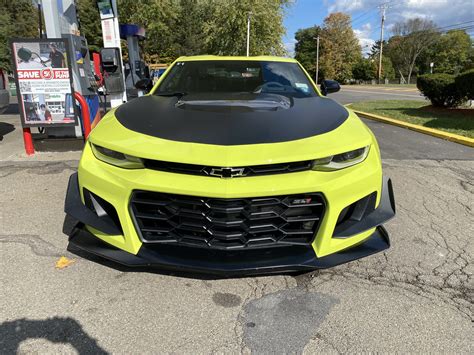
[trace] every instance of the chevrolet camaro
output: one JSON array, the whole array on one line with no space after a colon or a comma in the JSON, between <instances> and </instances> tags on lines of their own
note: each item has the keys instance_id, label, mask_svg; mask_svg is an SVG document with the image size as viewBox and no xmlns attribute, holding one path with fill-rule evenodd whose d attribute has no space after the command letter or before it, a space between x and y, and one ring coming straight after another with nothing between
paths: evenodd
<instances>
[{"instance_id":1,"label":"chevrolet camaro","mask_svg":"<svg viewBox=\"0 0 474 355\"><path fill-rule=\"evenodd\" d=\"M197 56L179 58L169 68L147 95L140 97L109 111L91 133L85 145L77 172L70 177L65 204L66 220L64 230L72 246L128 266L154 267L184 271L241 275L280 272L297 272L329 267L371 255L389 248L389 238L382 224L396 214L391 180L383 176L379 148L373 133L351 110L325 96L340 89L336 81L323 81L320 91L301 65L293 59L273 57L235 57ZM146 79L137 85L146 86Z\"/></svg>"}]
</instances>

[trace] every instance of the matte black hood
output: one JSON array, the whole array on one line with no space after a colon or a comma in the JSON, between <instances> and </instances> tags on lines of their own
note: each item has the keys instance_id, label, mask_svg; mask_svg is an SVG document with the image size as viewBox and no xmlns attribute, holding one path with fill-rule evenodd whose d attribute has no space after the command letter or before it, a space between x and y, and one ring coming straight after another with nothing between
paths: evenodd
<instances>
[{"instance_id":1,"label":"matte black hood","mask_svg":"<svg viewBox=\"0 0 474 355\"><path fill-rule=\"evenodd\" d=\"M115 112L116 119L125 127L136 132L164 139L183 142L222 145L237 145L286 142L311 137L332 131L341 125L348 117L348 111L342 106L330 99L318 97L290 98L278 95L272 95L249 97L245 96L238 98L217 100L189 95L180 98L175 96L155 96L151 95L135 99L119 107Z\"/></svg>"}]
</instances>

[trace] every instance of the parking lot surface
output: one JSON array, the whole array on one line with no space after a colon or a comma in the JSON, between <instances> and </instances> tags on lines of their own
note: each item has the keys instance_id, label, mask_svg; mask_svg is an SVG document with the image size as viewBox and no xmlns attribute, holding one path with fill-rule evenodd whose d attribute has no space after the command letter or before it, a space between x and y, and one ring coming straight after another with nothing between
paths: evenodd
<instances>
[{"instance_id":1,"label":"parking lot surface","mask_svg":"<svg viewBox=\"0 0 474 355\"><path fill-rule=\"evenodd\" d=\"M343 104L352 103L360 101L371 100L425 100L416 87L402 85L382 87L374 85L343 85L340 92L331 94L331 98L335 99Z\"/></svg>"},{"instance_id":2,"label":"parking lot surface","mask_svg":"<svg viewBox=\"0 0 474 355\"><path fill-rule=\"evenodd\" d=\"M0 115L0 136L4 131L0 149L0 353L155 353L160 352L195 353L372 352L401 352L474 353L474 263L474 218L474 154L471 148L380 123L368 122L379 140L383 157L384 173L393 179L398 215L386 225L393 244L388 251L334 268L298 275L280 275L243 278L215 279L202 276L128 270L96 258L67 251L67 237L62 234L63 204L68 178L76 169L80 152L40 153L30 158L24 157L17 115ZM66 268L58 269L54 266L62 255L75 261Z\"/></svg>"}]
</instances>

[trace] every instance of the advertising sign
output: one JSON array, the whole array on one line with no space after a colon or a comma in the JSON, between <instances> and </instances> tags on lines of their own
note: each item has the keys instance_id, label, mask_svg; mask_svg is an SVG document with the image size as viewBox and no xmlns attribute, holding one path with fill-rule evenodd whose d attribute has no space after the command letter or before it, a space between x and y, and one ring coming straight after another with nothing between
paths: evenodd
<instances>
[{"instance_id":1,"label":"advertising sign","mask_svg":"<svg viewBox=\"0 0 474 355\"><path fill-rule=\"evenodd\" d=\"M76 124L76 118L72 82L72 74L66 50L67 44L67 39L15 39L11 41L12 56L15 73L19 109L24 127L37 126L64 126Z\"/></svg>"}]
</instances>

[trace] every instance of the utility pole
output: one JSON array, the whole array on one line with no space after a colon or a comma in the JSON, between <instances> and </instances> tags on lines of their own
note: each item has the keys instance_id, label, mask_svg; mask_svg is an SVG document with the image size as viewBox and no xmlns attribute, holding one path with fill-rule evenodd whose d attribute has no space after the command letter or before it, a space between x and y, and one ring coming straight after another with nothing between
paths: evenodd
<instances>
[{"instance_id":1,"label":"utility pole","mask_svg":"<svg viewBox=\"0 0 474 355\"><path fill-rule=\"evenodd\" d=\"M381 82L382 70L382 64L383 44L383 36L384 30L385 16L385 12L388 7L388 3L384 3L379 6L381 10L381 23L380 42L379 56L378 77L378 84L382 83Z\"/></svg>"},{"instance_id":2,"label":"utility pole","mask_svg":"<svg viewBox=\"0 0 474 355\"><path fill-rule=\"evenodd\" d=\"M317 43L316 54L316 68L315 81L316 85L318 84L318 80L319 66L319 50L320 38L319 34L316 38Z\"/></svg>"},{"instance_id":3,"label":"utility pole","mask_svg":"<svg viewBox=\"0 0 474 355\"><path fill-rule=\"evenodd\" d=\"M247 58L249 55L250 36L250 21L252 12L249 11L248 13L247 22L247 36L246 53Z\"/></svg>"}]
</instances>

